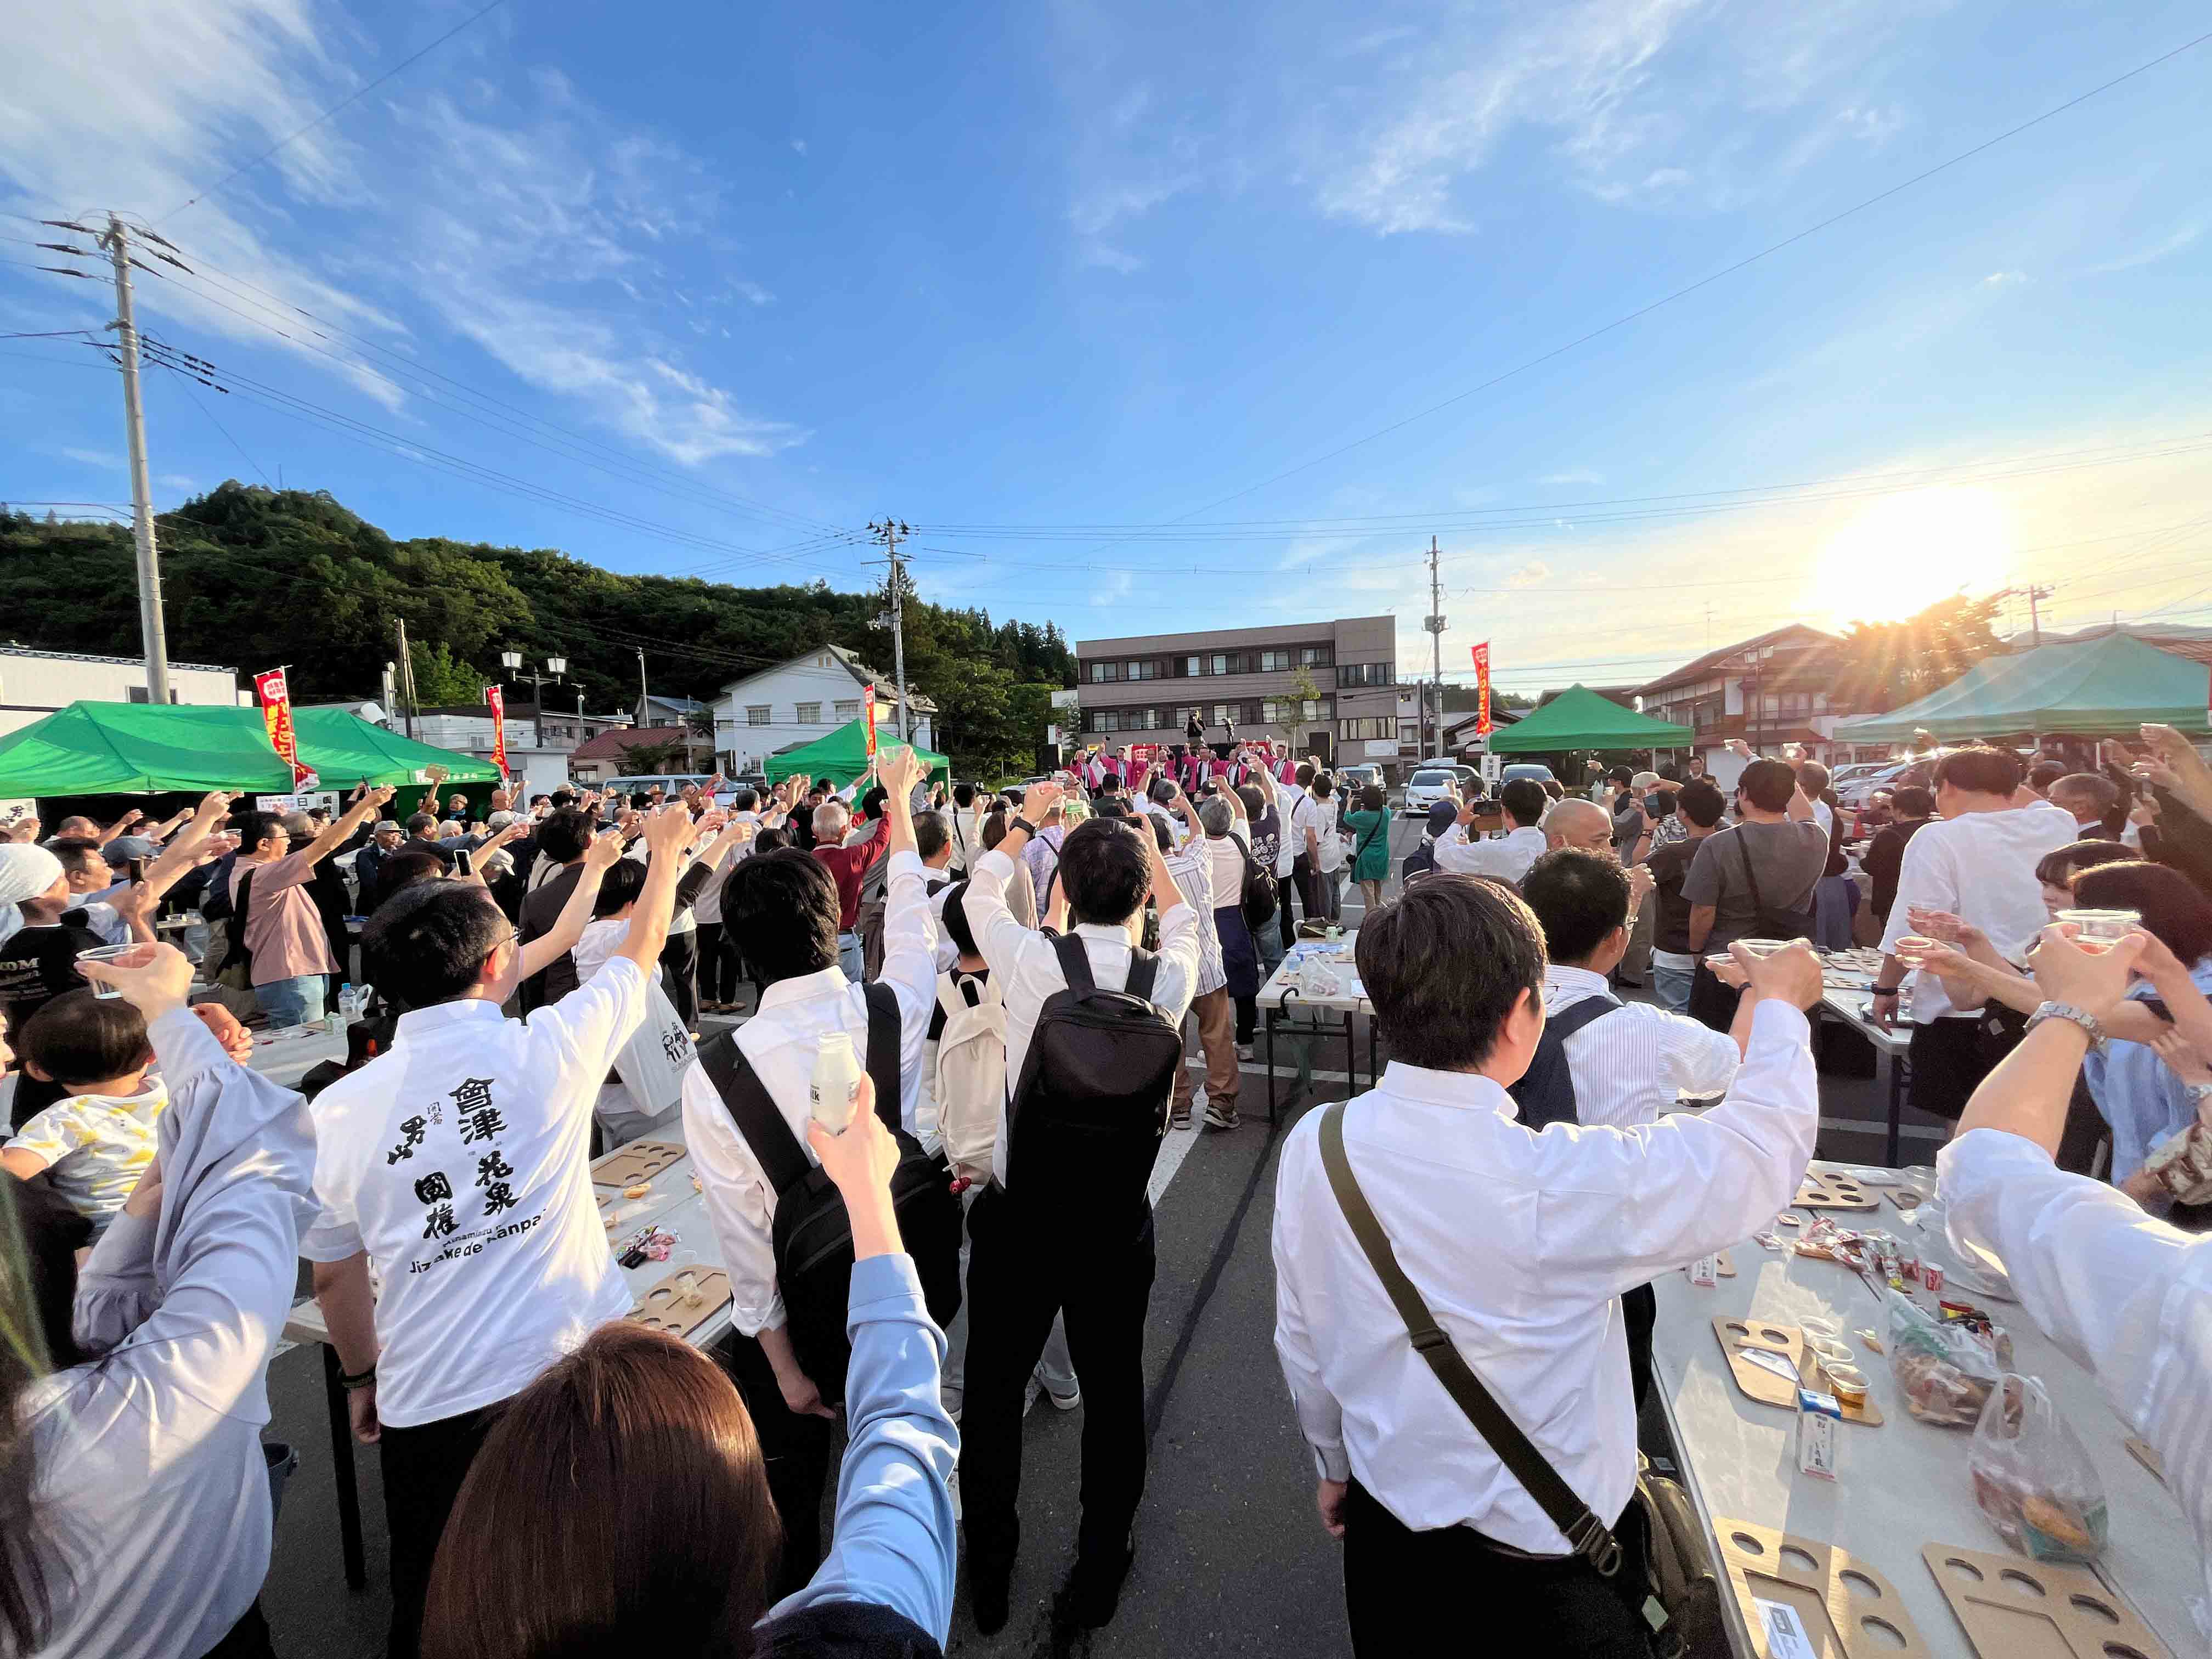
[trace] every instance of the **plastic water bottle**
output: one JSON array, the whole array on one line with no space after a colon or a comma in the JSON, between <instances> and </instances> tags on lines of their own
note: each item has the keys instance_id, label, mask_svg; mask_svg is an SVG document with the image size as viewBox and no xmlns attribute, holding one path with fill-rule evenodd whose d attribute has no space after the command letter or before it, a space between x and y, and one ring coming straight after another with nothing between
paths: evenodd
<instances>
[{"instance_id":1,"label":"plastic water bottle","mask_svg":"<svg viewBox=\"0 0 2212 1659\"><path fill-rule=\"evenodd\" d=\"M821 1034L817 1038L817 1049L809 1089L811 1115L830 1133L842 1133L851 1120L860 1069L850 1036L842 1031Z\"/></svg>"}]
</instances>

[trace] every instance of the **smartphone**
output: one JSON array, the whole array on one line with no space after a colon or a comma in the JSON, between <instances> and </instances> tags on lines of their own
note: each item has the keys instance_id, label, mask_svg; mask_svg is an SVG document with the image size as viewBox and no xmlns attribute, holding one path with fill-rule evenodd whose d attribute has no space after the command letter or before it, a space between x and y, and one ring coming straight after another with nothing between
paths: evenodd
<instances>
[{"instance_id":1,"label":"smartphone","mask_svg":"<svg viewBox=\"0 0 2212 1659\"><path fill-rule=\"evenodd\" d=\"M134 884L142 884L145 878L148 861L142 857L135 857L128 860L128 874L131 883Z\"/></svg>"}]
</instances>

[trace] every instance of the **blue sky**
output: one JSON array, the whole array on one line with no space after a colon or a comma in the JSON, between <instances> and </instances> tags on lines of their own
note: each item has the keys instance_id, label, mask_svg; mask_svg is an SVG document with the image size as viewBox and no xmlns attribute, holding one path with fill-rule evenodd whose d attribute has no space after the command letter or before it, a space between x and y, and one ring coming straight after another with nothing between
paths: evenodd
<instances>
[{"instance_id":1,"label":"blue sky","mask_svg":"<svg viewBox=\"0 0 2212 1659\"><path fill-rule=\"evenodd\" d=\"M141 326L241 381L228 397L152 375L147 398L158 505L236 475L326 489L390 532L556 546L616 568L861 585L865 551L829 538L889 513L912 523L923 592L1098 636L1394 611L1405 659L1422 657L1428 537L1443 547L1448 668L1487 637L1507 685L1626 682L1780 622L1890 614L1953 587L2056 581L2045 623L2212 610L2206 337L2211 43L1788 248L1482 392L1470 389L1844 210L2203 33L2200 7L1959 3L1391 5L892 7L608 6L511 0L229 184L207 188L466 17L481 3L342 6L310 0L91 0L29 15L0 75L0 210L39 218L118 206L173 240L198 276L140 280ZM7 500L127 500L117 388L82 345L0 342ZM0 333L97 326L109 314L99 289L0 263ZM417 463L426 450L517 480L523 494ZM319 410L392 434L364 445L317 422ZM14 239L0 261L46 259Z\"/></svg>"}]
</instances>

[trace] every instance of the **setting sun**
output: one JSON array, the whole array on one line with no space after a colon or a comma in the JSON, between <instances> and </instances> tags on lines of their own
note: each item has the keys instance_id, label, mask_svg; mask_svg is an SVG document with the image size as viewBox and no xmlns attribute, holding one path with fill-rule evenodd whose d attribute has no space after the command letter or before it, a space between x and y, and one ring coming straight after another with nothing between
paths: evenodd
<instances>
[{"instance_id":1,"label":"setting sun","mask_svg":"<svg viewBox=\"0 0 2212 1659\"><path fill-rule=\"evenodd\" d=\"M1869 506L1830 540L1820 560L1816 575L1818 601L1838 621L1899 621L1961 589L1978 594L2002 586L2014 549L2010 519L2001 499L1985 489L1958 488L1924 490L1882 499Z\"/></svg>"}]
</instances>

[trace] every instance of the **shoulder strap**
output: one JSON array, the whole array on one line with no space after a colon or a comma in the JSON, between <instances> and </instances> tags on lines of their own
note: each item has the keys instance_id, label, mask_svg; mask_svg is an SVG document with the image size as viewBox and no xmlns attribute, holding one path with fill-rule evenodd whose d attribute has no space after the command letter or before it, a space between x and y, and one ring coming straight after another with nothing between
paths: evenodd
<instances>
[{"instance_id":1,"label":"shoulder strap","mask_svg":"<svg viewBox=\"0 0 2212 1659\"><path fill-rule=\"evenodd\" d=\"M1388 820L1388 814L1386 809L1377 814L1377 821L1362 838L1354 853L1355 861L1372 846L1375 837L1381 833Z\"/></svg>"},{"instance_id":2,"label":"shoulder strap","mask_svg":"<svg viewBox=\"0 0 2212 1659\"><path fill-rule=\"evenodd\" d=\"M1342 1126L1345 1102L1327 1108L1319 1130L1322 1159L1334 1196L1352 1232L1407 1327L1410 1340L1458 1408L1574 1548L1608 1578L1617 1571L1622 1551L1608 1528L1563 1480L1466 1363L1399 1264L1389 1241L1354 1176L1346 1152Z\"/></svg>"},{"instance_id":3,"label":"shoulder strap","mask_svg":"<svg viewBox=\"0 0 2212 1659\"><path fill-rule=\"evenodd\" d=\"M1581 1000L1547 1021L1547 1035L1556 1034L1561 1043L1599 1018L1620 1008L1623 1005L1609 994L1598 994Z\"/></svg>"},{"instance_id":4,"label":"shoulder strap","mask_svg":"<svg viewBox=\"0 0 2212 1659\"><path fill-rule=\"evenodd\" d=\"M878 1115L894 1133L902 1128L902 1015L895 991L890 984L878 980L863 987L868 1017L865 1066L875 1086Z\"/></svg>"},{"instance_id":5,"label":"shoulder strap","mask_svg":"<svg viewBox=\"0 0 2212 1659\"><path fill-rule=\"evenodd\" d=\"M1067 987L1079 995L1087 995L1097 988L1084 943L1080 938L1071 933L1055 937L1051 943Z\"/></svg>"},{"instance_id":6,"label":"shoulder strap","mask_svg":"<svg viewBox=\"0 0 2212 1659\"><path fill-rule=\"evenodd\" d=\"M1748 853L1748 843L1742 833L1743 826L1740 824L1732 833L1735 837L1740 858L1750 890L1756 924L1757 917L1764 913L1765 908L1753 864Z\"/></svg>"},{"instance_id":7,"label":"shoulder strap","mask_svg":"<svg viewBox=\"0 0 2212 1659\"><path fill-rule=\"evenodd\" d=\"M254 871L250 866L238 875L234 892L228 949L222 962L216 966L219 972L235 964L252 961L246 938L250 913L251 890Z\"/></svg>"},{"instance_id":8,"label":"shoulder strap","mask_svg":"<svg viewBox=\"0 0 2212 1659\"><path fill-rule=\"evenodd\" d=\"M806 1176L811 1164L786 1120L738 1046L734 1029L720 1033L697 1049L697 1059L778 1196Z\"/></svg>"},{"instance_id":9,"label":"shoulder strap","mask_svg":"<svg viewBox=\"0 0 2212 1659\"><path fill-rule=\"evenodd\" d=\"M1158 974L1158 960L1154 953L1133 946L1125 988L1126 994L1154 1002L1153 991Z\"/></svg>"}]
</instances>

